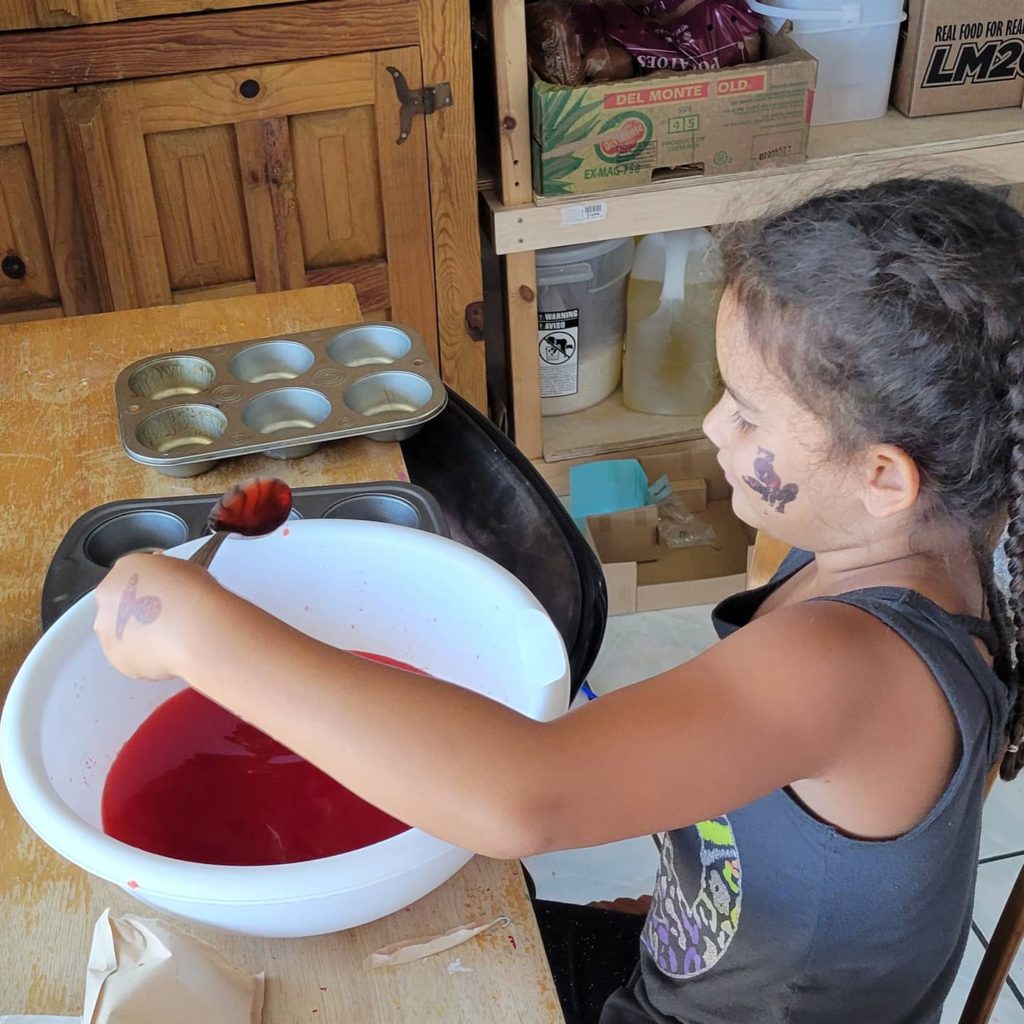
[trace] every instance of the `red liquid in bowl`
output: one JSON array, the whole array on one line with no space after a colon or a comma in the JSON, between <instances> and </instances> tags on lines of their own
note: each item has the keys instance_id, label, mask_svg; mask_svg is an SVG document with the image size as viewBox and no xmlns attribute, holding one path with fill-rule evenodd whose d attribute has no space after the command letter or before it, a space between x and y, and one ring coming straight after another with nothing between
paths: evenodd
<instances>
[{"instance_id":1,"label":"red liquid in bowl","mask_svg":"<svg viewBox=\"0 0 1024 1024\"><path fill-rule=\"evenodd\" d=\"M190 688L184 690L157 707L127 741L112 764L102 795L102 820L105 833L141 850L192 862L227 865L263 865L304 861L352 851L397 835L409 827L360 798L272 738ZM363 655L416 673L417 669L381 656Z\"/></svg>"}]
</instances>

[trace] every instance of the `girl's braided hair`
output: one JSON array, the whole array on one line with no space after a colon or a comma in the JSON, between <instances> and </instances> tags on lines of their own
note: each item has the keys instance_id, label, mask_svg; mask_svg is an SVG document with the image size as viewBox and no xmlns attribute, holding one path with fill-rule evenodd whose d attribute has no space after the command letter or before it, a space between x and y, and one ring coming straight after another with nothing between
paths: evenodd
<instances>
[{"instance_id":1,"label":"girl's braided hair","mask_svg":"<svg viewBox=\"0 0 1024 1024\"><path fill-rule=\"evenodd\" d=\"M790 382L795 397L831 427L836 456L849 456L868 443L896 444L914 460L919 471L928 515L944 515L967 528L978 554L988 605L1002 648L993 665L1010 692L1009 748L1002 766L1003 778L1014 778L1024 761L1024 459L1024 216L992 191L953 180L897 179L820 195L782 213L726 227L719 232L729 286L746 315L751 338L768 361ZM1008 516L1009 611L992 577L992 546L1004 515Z\"/></svg>"}]
</instances>

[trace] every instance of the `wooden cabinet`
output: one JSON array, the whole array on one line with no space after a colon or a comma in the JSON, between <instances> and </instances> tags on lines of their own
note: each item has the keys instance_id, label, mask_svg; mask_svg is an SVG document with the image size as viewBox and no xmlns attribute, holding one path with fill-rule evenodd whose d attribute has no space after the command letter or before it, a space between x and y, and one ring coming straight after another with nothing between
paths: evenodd
<instances>
[{"instance_id":1,"label":"wooden cabinet","mask_svg":"<svg viewBox=\"0 0 1024 1024\"><path fill-rule=\"evenodd\" d=\"M334 0L148 21L0 35L11 83L58 81L58 87L12 91L0 96L0 319L16 320L124 309L341 282L354 283L365 315L387 317L415 326L434 353L446 381L482 408L486 401L482 345L466 321L481 292L473 167L472 117L466 81L445 79L438 110L425 116L407 98L425 97L426 24L434 14L427 0L385 0L376 11L416 18L386 38L420 45L384 45L370 50L144 76L138 47L123 46L126 31L140 46L139 25L162 33L153 69L166 70L189 61L183 46L222 17L232 17L230 40L242 25L247 31L238 51L262 58L266 33L290 28L274 51L289 57L289 37L304 55L315 43L302 14L335 16L326 26L365 7L365 0ZM110 80L68 87L69 71L33 65L32 57L66 34L95 47ZM98 7L83 0L23 1L21 16L38 7L95 15ZM350 34L325 32L324 49L366 46L365 19ZM464 69L448 50L438 69L468 76L468 27ZM124 51L111 65L110 36ZM196 7L177 0L152 7ZM0 65L0 93L5 89L4 66Z\"/></svg>"}]
</instances>

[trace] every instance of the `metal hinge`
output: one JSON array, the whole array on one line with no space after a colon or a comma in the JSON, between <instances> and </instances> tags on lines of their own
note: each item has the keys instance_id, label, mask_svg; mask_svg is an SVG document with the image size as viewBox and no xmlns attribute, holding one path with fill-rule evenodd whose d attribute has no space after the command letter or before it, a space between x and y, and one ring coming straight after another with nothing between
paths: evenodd
<instances>
[{"instance_id":1,"label":"metal hinge","mask_svg":"<svg viewBox=\"0 0 1024 1024\"><path fill-rule=\"evenodd\" d=\"M387 70L394 80L397 96L400 103L400 133L396 143L401 144L409 138L412 127L412 120L415 114L429 115L441 107L450 107L454 104L450 83L444 82L418 90L410 90L402 72L396 68L389 66Z\"/></svg>"}]
</instances>

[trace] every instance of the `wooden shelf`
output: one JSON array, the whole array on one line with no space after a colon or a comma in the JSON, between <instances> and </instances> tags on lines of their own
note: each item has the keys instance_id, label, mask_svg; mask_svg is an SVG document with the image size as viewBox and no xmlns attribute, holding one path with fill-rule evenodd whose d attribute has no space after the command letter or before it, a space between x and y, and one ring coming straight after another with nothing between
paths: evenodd
<instances>
[{"instance_id":1,"label":"wooden shelf","mask_svg":"<svg viewBox=\"0 0 1024 1024\"><path fill-rule=\"evenodd\" d=\"M702 437L702 416L662 416L633 411L624 406L620 388L602 402L578 412L543 418L543 457L546 462L579 461L597 455L606 455Z\"/></svg>"},{"instance_id":2,"label":"wooden shelf","mask_svg":"<svg viewBox=\"0 0 1024 1024\"><path fill-rule=\"evenodd\" d=\"M882 119L812 128L807 161L735 175L684 178L657 182L640 190L534 201L528 204L503 206L496 194L489 194L495 250L500 254L524 252L552 246L630 236L648 232L701 226L755 215L824 187L855 184L894 174L957 173L985 183L1012 184L1024 181L1024 112L1019 107L996 110L910 119L892 110ZM581 206L603 205L603 218L572 224Z\"/></svg>"}]
</instances>

